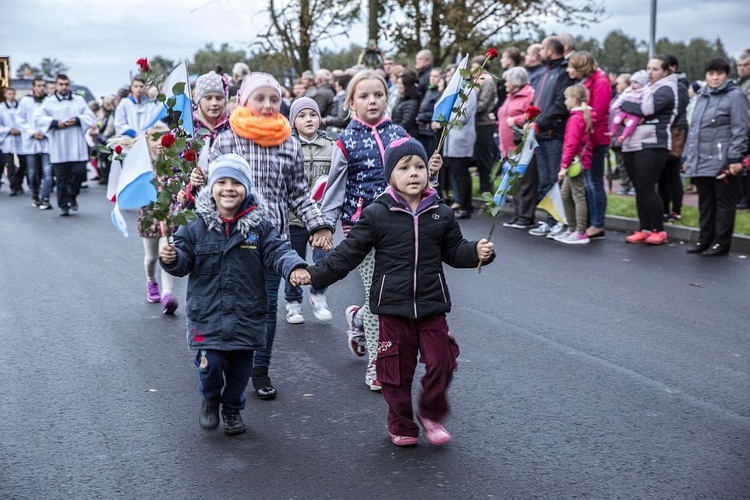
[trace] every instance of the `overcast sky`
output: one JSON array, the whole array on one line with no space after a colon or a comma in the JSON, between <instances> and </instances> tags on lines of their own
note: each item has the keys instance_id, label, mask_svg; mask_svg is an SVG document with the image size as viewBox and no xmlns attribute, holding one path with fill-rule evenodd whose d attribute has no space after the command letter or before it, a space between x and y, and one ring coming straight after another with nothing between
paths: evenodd
<instances>
[{"instance_id":1,"label":"overcast sky","mask_svg":"<svg viewBox=\"0 0 750 500\"><path fill-rule=\"evenodd\" d=\"M176 60L191 60L196 51L208 43L218 46L225 42L237 50L245 50L248 44L266 24L265 0L5 0L3 8L3 29L0 38L0 55L10 55L13 77L17 67L26 61L37 67L43 57L55 58L69 66L69 75L74 82L88 86L97 97L112 93L129 81L130 72L136 71L135 62L139 57L159 55ZM735 57L750 45L750 11L747 0L659 0L657 20L657 38L666 37L673 41L688 41L692 38L701 37L712 41L720 36L729 54ZM651 0L604 0L607 19L587 29L561 26L551 23L543 26L547 32L568 32L601 39L612 30L619 29L639 40L647 40L649 35L649 16ZM333 48L348 47L349 43L366 44L366 29L362 26L352 30L351 42L341 37ZM387 49L387 42L380 45Z\"/></svg>"}]
</instances>

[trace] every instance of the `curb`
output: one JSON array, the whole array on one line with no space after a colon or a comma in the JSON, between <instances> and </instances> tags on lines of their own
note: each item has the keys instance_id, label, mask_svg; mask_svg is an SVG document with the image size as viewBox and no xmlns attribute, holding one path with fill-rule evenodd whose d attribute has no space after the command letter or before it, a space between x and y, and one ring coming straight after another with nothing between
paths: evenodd
<instances>
[{"instance_id":1,"label":"curb","mask_svg":"<svg viewBox=\"0 0 750 500\"><path fill-rule=\"evenodd\" d=\"M605 215L605 229L609 230L627 232L634 232L639 229L639 223L637 219L613 215ZM665 224L665 229L670 239L674 239L681 240L688 243L697 243L700 231L696 228L676 225L672 223ZM733 235L731 247L731 252L746 253L750 254L750 237L742 235ZM483 198L473 197L473 205L476 210L480 209L484 204ZM513 210L510 202L505 205L503 212L505 215L513 215ZM537 220L543 220L546 216L546 212L539 209L537 211Z\"/></svg>"}]
</instances>

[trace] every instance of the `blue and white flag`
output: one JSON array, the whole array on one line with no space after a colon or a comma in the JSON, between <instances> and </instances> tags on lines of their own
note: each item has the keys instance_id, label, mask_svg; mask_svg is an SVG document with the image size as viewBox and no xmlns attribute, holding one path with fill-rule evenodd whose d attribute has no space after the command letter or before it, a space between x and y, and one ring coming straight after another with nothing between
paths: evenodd
<instances>
[{"instance_id":1,"label":"blue and white flag","mask_svg":"<svg viewBox=\"0 0 750 500\"><path fill-rule=\"evenodd\" d=\"M148 144L149 140L147 136L143 135L136 139L131 148L126 154L121 166L114 161L112 167L119 172L115 193L115 206L111 214L111 219L116 228L122 232L124 236L128 237L128 228L120 209L136 209L148 205L157 199L157 190L153 183L154 175Z\"/></svg>"},{"instance_id":2,"label":"blue and white flag","mask_svg":"<svg viewBox=\"0 0 750 500\"><path fill-rule=\"evenodd\" d=\"M192 113L191 91L187 66L187 63L182 63L175 68L167 77L163 83L160 91L166 96L167 100L174 97L176 101L173 111L181 113L181 118L183 122L182 126L186 133L192 136L194 132ZM166 103L160 103L162 107L146 129L151 128L157 121L164 121L168 114L168 109ZM179 83L184 83L184 90L182 94L175 95L173 91L174 86Z\"/></svg>"},{"instance_id":3,"label":"blue and white flag","mask_svg":"<svg viewBox=\"0 0 750 500\"><path fill-rule=\"evenodd\" d=\"M461 61L439 100L436 103L432 119L434 121L449 121L463 82L463 78L461 75L461 71L466 69L468 64L469 57L468 53Z\"/></svg>"}]
</instances>

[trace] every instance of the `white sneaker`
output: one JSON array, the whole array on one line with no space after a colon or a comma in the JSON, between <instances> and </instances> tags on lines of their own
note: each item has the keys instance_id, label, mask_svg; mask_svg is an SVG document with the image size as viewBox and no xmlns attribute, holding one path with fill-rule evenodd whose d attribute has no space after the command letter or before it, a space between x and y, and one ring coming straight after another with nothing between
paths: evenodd
<instances>
[{"instance_id":1,"label":"white sneaker","mask_svg":"<svg viewBox=\"0 0 750 500\"><path fill-rule=\"evenodd\" d=\"M551 230L550 226L545 222L539 222L539 226L535 228L528 230L529 234L536 236L546 236Z\"/></svg>"},{"instance_id":2,"label":"white sneaker","mask_svg":"<svg viewBox=\"0 0 750 500\"><path fill-rule=\"evenodd\" d=\"M547 238L554 239L558 236L565 233L566 231L566 226L561 223L558 222L552 227L550 231L546 236Z\"/></svg>"},{"instance_id":3,"label":"white sneaker","mask_svg":"<svg viewBox=\"0 0 750 500\"><path fill-rule=\"evenodd\" d=\"M304 318L301 312L301 304L298 302L288 302L286 305L286 321L291 324L299 324L304 323Z\"/></svg>"},{"instance_id":4,"label":"white sneaker","mask_svg":"<svg viewBox=\"0 0 750 500\"><path fill-rule=\"evenodd\" d=\"M568 230L552 238L556 241L561 242L563 242L572 235L575 232L573 231Z\"/></svg>"},{"instance_id":5,"label":"white sneaker","mask_svg":"<svg viewBox=\"0 0 750 500\"><path fill-rule=\"evenodd\" d=\"M316 318L321 321L330 321L332 318L332 313L328 308L326 298L324 294L314 294L310 293L310 302L313 309L313 312Z\"/></svg>"}]
</instances>

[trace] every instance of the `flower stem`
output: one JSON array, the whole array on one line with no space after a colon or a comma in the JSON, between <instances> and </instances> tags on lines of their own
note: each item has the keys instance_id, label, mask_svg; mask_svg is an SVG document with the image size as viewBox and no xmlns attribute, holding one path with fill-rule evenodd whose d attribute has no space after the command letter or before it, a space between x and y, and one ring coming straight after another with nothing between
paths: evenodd
<instances>
[{"instance_id":1,"label":"flower stem","mask_svg":"<svg viewBox=\"0 0 750 500\"><path fill-rule=\"evenodd\" d=\"M487 240L488 242L491 241L492 235L493 235L497 220L497 217L493 217L493 219L490 230ZM477 267L478 274L481 274L481 270L483 262L481 258Z\"/></svg>"}]
</instances>

